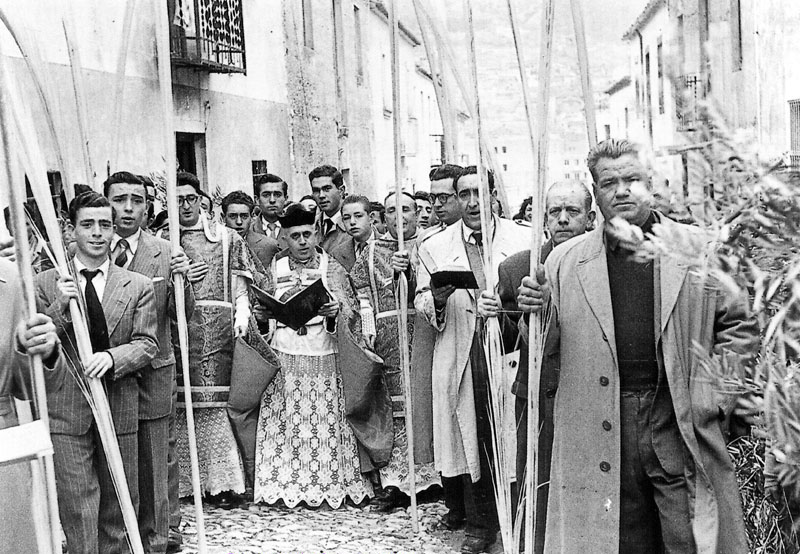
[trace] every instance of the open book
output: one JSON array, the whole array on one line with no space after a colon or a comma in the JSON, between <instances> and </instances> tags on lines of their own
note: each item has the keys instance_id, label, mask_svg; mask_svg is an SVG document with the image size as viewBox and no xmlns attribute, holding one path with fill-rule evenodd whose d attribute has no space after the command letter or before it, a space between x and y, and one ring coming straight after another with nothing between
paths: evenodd
<instances>
[{"instance_id":1,"label":"open book","mask_svg":"<svg viewBox=\"0 0 800 554\"><path fill-rule=\"evenodd\" d=\"M270 318L272 318L296 331L317 315L320 308L332 299L321 279L317 279L312 284L296 293L285 301L281 301L256 286L250 285L258 300L266 309Z\"/></svg>"}]
</instances>

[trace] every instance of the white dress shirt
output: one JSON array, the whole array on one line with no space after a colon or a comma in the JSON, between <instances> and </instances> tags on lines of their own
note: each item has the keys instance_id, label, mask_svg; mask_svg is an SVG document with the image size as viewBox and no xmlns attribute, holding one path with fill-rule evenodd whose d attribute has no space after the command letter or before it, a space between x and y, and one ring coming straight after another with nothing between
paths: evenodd
<instances>
[{"instance_id":1,"label":"white dress shirt","mask_svg":"<svg viewBox=\"0 0 800 554\"><path fill-rule=\"evenodd\" d=\"M137 229L135 233L128 237L123 239L127 241L128 247L128 257L126 263L121 267L127 269L136 253L138 247L138 243L141 235L141 229ZM111 257L116 258L114 253L120 241L124 238L115 233L112 239L111 248Z\"/></svg>"},{"instance_id":2,"label":"white dress shirt","mask_svg":"<svg viewBox=\"0 0 800 554\"><path fill-rule=\"evenodd\" d=\"M282 228L279 220L277 220L271 225L274 225L274 232L269 228L270 223L265 219L261 217L261 221L262 229L266 235L272 238L277 239L280 233L281 228Z\"/></svg>"},{"instance_id":3,"label":"white dress shirt","mask_svg":"<svg viewBox=\"0 0 800 554\"><path fill-rule=\"evenodd\" d=\"M99 272L92 281L94 287L98 297L102 303L102 301L106 284L110 263L110 259L107 259L102 265L97 268ZM85 295L86 279L82 273L82 270L89 269L86 265L81 262L77 255L74 259L74 263L77 275L78 283L81 293Z\"/></svg>"}]
</instances>

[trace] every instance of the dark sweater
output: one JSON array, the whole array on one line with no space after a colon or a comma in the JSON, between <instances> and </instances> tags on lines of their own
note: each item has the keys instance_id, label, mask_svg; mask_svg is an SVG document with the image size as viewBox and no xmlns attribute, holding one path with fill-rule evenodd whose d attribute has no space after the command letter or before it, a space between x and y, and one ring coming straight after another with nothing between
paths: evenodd
<instances>
[{"instance_id":1,"label":"dark sweater","mask_svg":"<svg viewBox=\"0 0 800 554\"><path fill-rule=\"evenodd\" d=\"M658 380L658 369L655 340L654 285L654 273L653 262L641 263L632 259L632 252L620 246L618 242L607 236L607 247L606 251L615 336L619 365L620 385L622 389L632 389L654 387ZM654 222L653 213L641 227L645 233L649 232Z\"/></svg>"}]
</instances>

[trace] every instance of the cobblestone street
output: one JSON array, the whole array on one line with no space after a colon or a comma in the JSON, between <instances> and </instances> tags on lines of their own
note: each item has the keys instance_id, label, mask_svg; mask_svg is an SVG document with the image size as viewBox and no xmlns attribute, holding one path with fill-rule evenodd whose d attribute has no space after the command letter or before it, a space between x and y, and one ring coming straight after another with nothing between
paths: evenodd
<instances>
[{"instance_id":1,"label":"cobblestone street","mask_svg":"<svg viewBox=\"0 0 800 554\"><path fill-rule=\"evenodd\" d=\"M442 501L419 504L420 532L416 537L412 531L410 515L405 509L389 514L373 513L370 508L343 507L337 510L298 508L293 509L262 506L252 506L248 509L223 510L209 506L205 507L207 541L210 554L261 554L284 553L323 554L339 553L366 554L412 553L419 554L449 554L458 552L464 535L463 531L453 532L440 528L439 517L447 511ZM187 502L182 503L184 544L183 554L197 553L193 506ZM497 542L491 550L492 554L503 552Z\"/></svg>"}]
</instances>

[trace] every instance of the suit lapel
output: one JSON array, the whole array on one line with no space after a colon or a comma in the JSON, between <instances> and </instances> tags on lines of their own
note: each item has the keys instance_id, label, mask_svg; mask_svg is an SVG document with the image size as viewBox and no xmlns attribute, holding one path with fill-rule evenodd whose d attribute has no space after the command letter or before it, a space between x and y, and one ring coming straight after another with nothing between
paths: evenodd
<instances>
[{"instance_id":1,"label":"suit lapel","mask_svg":"<svg viewBox=\"0 0 800 554\"><path fill-rule=\"evenodd\" d=\"M664 329L675 306L686 276L688 271L688 266L679 263L674 259L666 256L658 257L656 265L660 288L660 327L657 331L657 339Z\"/></svg>"},{"instance_id":2,"label":"suit lapel","mask_svg":"<svg viewBox=\"0 0 800 554\"><path fill-rule=\"evenodd\" d=\"M611 349L616 364L617 356L614 328L613 311L611 302L607 263L603 241L603 228L594 231L581 246L581 253L576 270L579 282L587 302L594 316L597 320Z\"/></svg>"},{"instance_id":3,"label":"suit lapel","mask_svg":"<svg viewBox=\"0 0 800 554\"><path fill-rule=\"evenodd\" d=\"M158 264L161 253L157 248L153 248L149 235L143 232L140 237L136 253L128 268L130 270L152 278L157 272Z\"/></svg>"},{"instance_id":4,"label":"suit lapel","mask_svg":"<svg viewBox=\"0 0 800 554\"><path fill-rule=\"evenodd\" d=\"M130 283L130 279L124 270L121 270L112 263L110 265L102 301L102 305L105 313L109 337L111 337L123 314L127 305L130 300L130 296L126 286Z\"/></svg>"}]
</instances>

